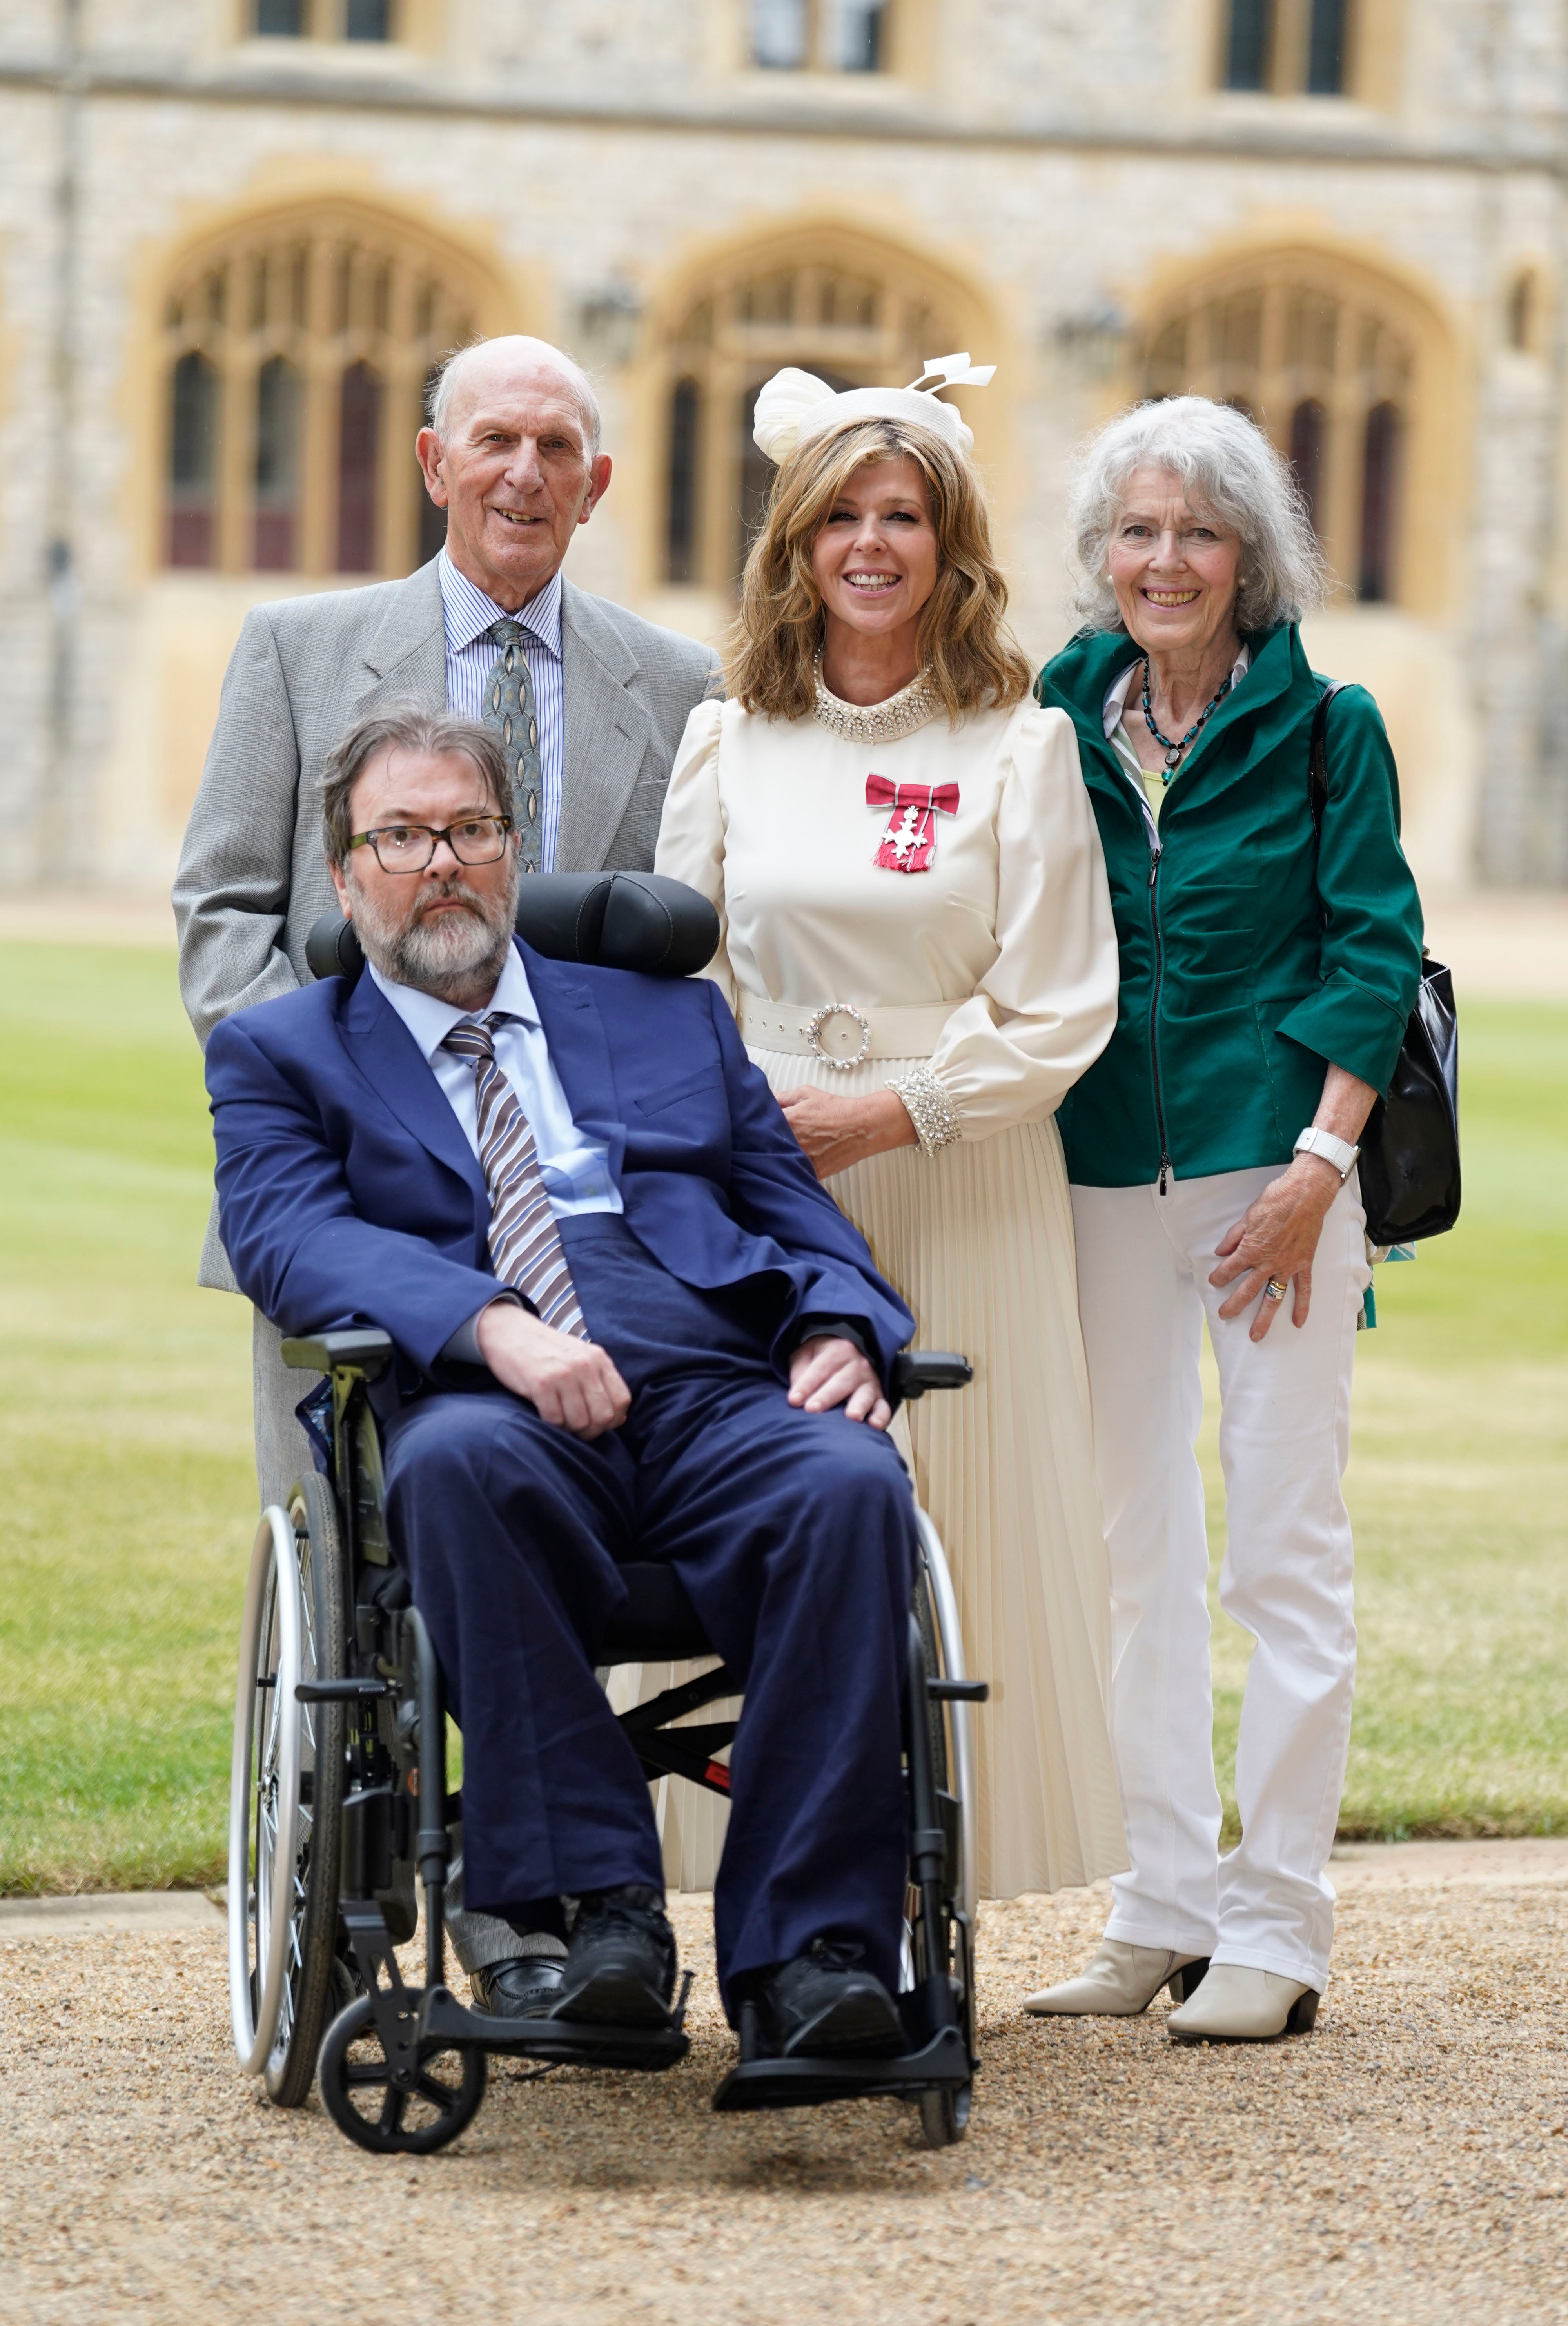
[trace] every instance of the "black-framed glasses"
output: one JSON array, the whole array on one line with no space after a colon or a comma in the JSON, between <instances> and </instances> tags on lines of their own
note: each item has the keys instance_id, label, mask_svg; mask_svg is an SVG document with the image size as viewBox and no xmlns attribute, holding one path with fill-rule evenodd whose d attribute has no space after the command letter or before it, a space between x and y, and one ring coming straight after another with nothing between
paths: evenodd
<instances>
[{"instance_id":1,"label":"black-framed glasses","mask_svg":"<svg viewBox=\"0 0 1568 2326\"><path fill-rule=\"evenodd\" d=\"M350 837L350 849L370 845L383 870L397 874L420 872L432 862L437 842L444 840L459 862L471 866L495 861L501 857L513 820L506 814L469 817L450 827L440 828L416 824L398 824L369 831Z\"/></svg>"}]
</instances>

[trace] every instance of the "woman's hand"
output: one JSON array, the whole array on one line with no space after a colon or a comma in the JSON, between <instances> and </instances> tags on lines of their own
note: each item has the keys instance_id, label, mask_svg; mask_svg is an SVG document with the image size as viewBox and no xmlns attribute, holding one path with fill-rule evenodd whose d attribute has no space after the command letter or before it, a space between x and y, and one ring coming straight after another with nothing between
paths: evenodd
<instances>
[{"instance_id":1,"label":"woman's hand","mask_svg":"<svg viewBox=\"0 0 1568 2326\"><path fill-rule=\"evenodd\" d=\"M1321 1158L1303 1153L1262 1190L1242 1220L1232 1225L1216 1248L1219 1264L1208 1279L1216 1289L1233 1283L1236 1288L1219 1308L1219 1317L1227 1320L1239 1317L1254 1300L1259 1303L1248 1336L1255 1344L1266 1336L1283 1301L1259 1298L1270 1278L1287 1280L1293 1288L1293 1323L1298 1328L1305 1325L1311 1300L1311 1264L1326 1214L1341 1186L1338 1171Z\"/></svg>"},{"instance_id":2,"label":"woman's hand","mask_svg":"<svg viewBox=\"0 0 1568 2326\"><path fill-rule=\"evenodd\" d=\"M892 1416L879 1378L868 1359L851 1342L837 1336L817 1335L801 1344L791 1357L789 1404L815 1414L840 1408L850 1420L867 1422L873 1430L885 1430Z\"/></svg>"},{"instance_id":3,"label":"woman's hand","mask_svg":"<svg viewBox=\"0 0 1568 2326\"><path fill-rule=\"evenodd\" d=\"M1257 1299L1271 1278L1289 1281L1293 1288L1293 1321L1298 1328L1305 1324L1311 1303L1311 1263L1324 1219L1342 1183L1337 1170L1322 1158L1302 1152L1280 1176L1266 1186L1241 1221L1231 1226L1216 1249L1219 1266L1208 1279L1215 1289L1243 1279L1218 1309L1221 1319L1233 1319ZM1336 1064L1330 1064L1313 1124L1354 1146L1358 1141L1377 1096L1374 1088ZM1260 1342L1272 1326L1279 1300L1263 1299L1249 1332L1252 1342Z\"/></svg>"},{"instance_id":4,"label":"woman's hand","mask_svg":"<svg viewBox=\"0 0 1568 2326\"><path fill-rule=\"evenodd\" d=\"M814 1087L799 1087L779 1093L779 1103L793 1133L821 1181L879 1153L919 1143L911 1117L896 1093L885 1089L858 1097L838 1097Z\"/></svg>"}]
</instances>

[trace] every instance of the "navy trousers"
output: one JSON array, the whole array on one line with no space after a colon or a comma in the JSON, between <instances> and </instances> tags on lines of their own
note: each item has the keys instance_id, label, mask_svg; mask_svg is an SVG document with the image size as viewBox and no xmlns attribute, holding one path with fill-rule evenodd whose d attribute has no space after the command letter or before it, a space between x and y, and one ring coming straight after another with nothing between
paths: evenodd
<instances>
[{"instance_id":1,"label":"navy trousers","mask_svg":"<svg viewBox=\"0 0 1568 2326\"><path fill-rule=\"evenodd\" d=\"M388 1511L463 1734L465 1903L472 1911L531 1919L534 1901L664 1878L648 1784L593 1670L605 1623L624 1596L618 1561L669 1559L745 1698L732 1766L731 1817L714 1899L718 1966L727 2005L738 1976L798 1957L817 1935L857 1940L884 1982L896 1986L907 1858L900 1717L915 1543L912 1489L891 1442L863 1424L792 1409L768 1350L778 1318L771 1279L705 1294L671 1277L616 1216L591 1215L561 1223L584 1319L633 1392L623 1428L588 1444L541 1420L531 1406L502 1391L432 1394L406 1405L387 1434Z\"/></svg>"}]
</instances>

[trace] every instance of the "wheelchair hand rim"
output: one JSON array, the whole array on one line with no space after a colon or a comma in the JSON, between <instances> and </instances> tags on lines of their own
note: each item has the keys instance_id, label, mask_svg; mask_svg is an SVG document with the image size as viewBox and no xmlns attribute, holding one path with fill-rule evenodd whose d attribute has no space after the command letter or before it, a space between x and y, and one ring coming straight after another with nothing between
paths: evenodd
<instances>
[{"instance_id":1,"label":"wheelchair hand rim","mask_svg":"<svg viewBox=\"0 0 1568 2326\"><path fill-rule=\"evenodd\" d=\"M946 1706L952 1747L952 1787L958 1800L961 1864L954 1888L959 1904L973 1929L977 1907L977 1864L972 1707L966 1702L950 1701ZM917 1505L916 1519L920 1549L929 1581L944 1678L956 1680L966 1679L961 1624L955 1589L940 1538L927 1513Z\"/></svg>"},{"instance_id":2,"label":"wheelchair hand rim","mask_svg":"<svg viewBox=\"0 0 1568 2326\"><path fill-rule=\"evenodd\" d=\"M285 1512L273 1504L263 1512L255 1541L247 1591L236 1698L229 1812L228 1912L231 2016L236 2050L244 2072L260 2074L273 2049L288 1967L288 1935L293 1907L301 1767L301 1726L295 1689L300 1679L303 1616L294 1530ZM250 1955L250 1822L253 1795L257 1663L266 1611L268 1576L275 1576L279 1651L270 1712L279 1740L278 1819L273 1850L273 1877L267 1884L266 1931L261 1927L261 1870L258 1861L257 1944L262 1992L253 2012Z\"/></svg>"}]
</instances>

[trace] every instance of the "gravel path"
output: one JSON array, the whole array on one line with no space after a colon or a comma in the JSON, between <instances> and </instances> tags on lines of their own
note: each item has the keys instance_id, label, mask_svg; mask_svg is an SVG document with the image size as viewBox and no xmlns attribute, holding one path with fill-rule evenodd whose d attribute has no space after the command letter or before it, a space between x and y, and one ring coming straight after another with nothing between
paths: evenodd
<instances>
[{"instance_id":1,"label":"gravel path","mask_svg":"<svg viewBox=\"0 0 1568 2326\"><path fill-rule=\"evenodd\" d=\"M407 2312L562 2326L773 2326L875 2319L880 2326L1088 2325L1108 2321L1269 2326L1323 2319L1489 2326L1568 2315L1568 1843L1358 1850L1335 1867L1342 1900L1334 1977L1313 2037L1274 2048L1178 2051L1162 2034L1163 2002L1142 2022L1028 2023L1015 2010L1023 1992L1085 1958L1105 1914L1095 1893L986 1908L981 1944L984 2069L969 2140L937 2156L911 2147L910 2117L891 2102L797 2116L716 2119L705 2104L728 2049L706 1964L704 1903L680 1901L681 1940L700 1977L692 2059L662 2079L565 2073L527 2086L498 2062L484 2110L455 2148L432 2160L375 2161L347 2145L318 2108L275 2112L237 2072L229 2042L221 1925L187 1901L182 1927L61 1912L0 1915L0 2316L10 2321L390 2318Z\"/></svg>"}]
</instances>

